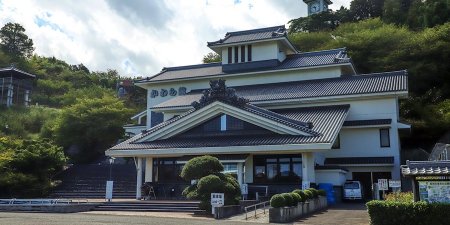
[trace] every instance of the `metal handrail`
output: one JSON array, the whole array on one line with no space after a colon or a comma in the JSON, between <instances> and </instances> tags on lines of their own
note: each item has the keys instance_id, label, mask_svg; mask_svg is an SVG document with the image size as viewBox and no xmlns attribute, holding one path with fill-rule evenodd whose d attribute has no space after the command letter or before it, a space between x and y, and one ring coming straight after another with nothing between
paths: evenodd
<instances>
[{"instance_id":1,"label":"metal handrail","mask_svg":"<svg viewBox=\"0 0 450 225\"><path fill-rule=\"evenodd\" d=\"M244 208L245 212L245 217L246 221L248 218L247 213L248 215L248 209L253 208L254 208L254 213L255 211L254 215L255 219L257 218L257 208L259 205L263 205L263 211L264 215L266 211L265 208L266 210L266 205L269 205L269 201L265 201L265 202L258 203L253 205L248 206Z\"/></svg>"}]
</instances>

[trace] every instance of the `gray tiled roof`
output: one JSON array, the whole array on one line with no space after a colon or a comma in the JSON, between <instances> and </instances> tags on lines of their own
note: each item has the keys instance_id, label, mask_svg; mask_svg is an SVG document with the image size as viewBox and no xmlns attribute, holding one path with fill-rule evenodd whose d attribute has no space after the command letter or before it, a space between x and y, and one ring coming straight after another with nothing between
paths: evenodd
<instances>
[{"instance_id":1,"label":"gray tiled roof","mask_svg":"<svg viewBox=\"0 0 450 225\"><path fill-rule=\"evenodd\" d=\"M286 29L284 25L280 26L277 26L257 29L241 31L233 32L227 32L224 38L217 41L212 42L208 42L208 47L220 45L236 43L253 41L268 40L277 38L282 37L286 37Z\"/></svg>"},{"instance_id":2,"label":"gray tiled roof","mask_svg":"<svg viewBox=\"0 0 450 225\"><path fill-rule=\"evenodd\" d=\"M260 101L296 99L312 98L336 96L364 94L408 91L408 79L406 71L393 71L395 72L376 73L342 77L291 82L233 87L238 95L248 99L252 104L256 104ZM153 108L180 107L187 107L194 101L198 101L201 96L201 91L197 90L183 96L179 96L154 106Z\"/></svg>"},{"instance_id":3,"label":"gray tiled roof","mask_svg":"<svg viewBox=\"0 0 450 225\"><path fill-rule=\"evenodd\" d=\"M391 124L392 120L393 119L375 119L371 120L359 120L345 121L343 126L365 126L382 125L387 125Z\"/></svg>"},{"instance_id":4,"label":"gray tiled roof","mask_svg":"<svg viewBox=\"0 0 450 225\"><path fill-rule=\"evenodd\" d=\"M450 175L450 160L445 160L441 161L407 161L407 165L403 165L402 168L402 174L406 176L425 175Z\"/></svg>"},{"instance_id":5,"label":"gray tiled roof","mask_svg":"<svg viewBox=\"0 0 450 225\"><path fill-rule=\"evenodd\" d=\"M0 78L4 77L8 77L12 76L18 79L28 79L35 78L36 76L36 75L23 71L14 67L7 67L5 68L0 68Z\"/></svg>"},{"instance_id":6,"label":"gray tiled roof","mask_svg":"<svg viewBox=\"0 0 450 225\"><path fill-rule=\"evenodd\" d=\"M283 117L301 122L304 121L311 121L314 125L312 131L322 134L313 136L291 135L270 134L254 135L255 134L232 136L218 136L213 138L195 137L175 137L162 140L158 140L141 143L134 142L142 137L142 133L111 148L111 150L149 149L180 148L207 147L240 146L272 145L295 144L322 143L332 143L339 132L342 125L348 113L350 105L336 105L330 106L312 107L292 109L278 110L276 113ZM187 116L189 112L182 115Z\"/></svg>"},{"instance_id":7,"label":"gray tiled roof","mask_svg":"<svg viewBox=\"0 0 450 225\"><path fill-rule=\"evenodd\" d=\"M336 165L355 164L393 164L394 162L394 157L341 157L339 158L326 158L324 164L327 165Z\"/></svg>"},{"instance_id":8,"label":"gray tiled roof","mask_svg":"<svg viewBox=\"0 0 450 225\"><path fill-rule=\"evenodd\" d=\"M345 48L336 49L313 52L307 52L288 55L286 59L278 65L274 67L264 68L257 70L252 70L252 72L265 71L277 71L281 70L306 67L348 63L350 62L350 58L348 58ZM185 66L164 68L161 72L152 77L137 81L137 83L141 83L163 81L180 79L209 77L213 78L224 75L231 74L236 74L250 71L244 70L239 70L231 72L222 72L222 63L212 63L208 64L204 64Z\"/></svg>"}]
</instances>

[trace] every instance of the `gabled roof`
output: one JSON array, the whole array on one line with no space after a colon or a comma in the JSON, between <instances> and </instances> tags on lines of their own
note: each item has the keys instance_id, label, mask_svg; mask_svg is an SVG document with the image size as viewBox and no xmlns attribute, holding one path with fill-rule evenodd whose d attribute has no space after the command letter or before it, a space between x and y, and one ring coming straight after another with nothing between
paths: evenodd
<instances>
[{"instance_id":1,"label":"gabled roof","mask_svg":"<svg viewBox=\"0 0 450 225\"><path fill-rule=\"evenodd\" d=\"M287 31L284 25L280 25L282 26L277 26L264 28L232 32L228 32L223 39L217 40L219 41L208 42L208 47L228 44L236 43L256 41L276 39L282 37L287 37Z\"/></svg>"},{"instance_id":2,"label":"gabled roof","mask_svg":"<svg viewBox=\"0 0 450 225\"><path fill-rule=\"evenodd\" d=\"M0 78L7 77L11 77L11 76L18 79L28 79L35 78L36 76L30 73L23 71L12 66L13 67L0 68Z\"/></svg>"},{"instance_id":3,"label":"gabled roof","mask_svg":"<svg viewBox=\"0 0 450 225\"><path fill-rule=\"evenodd\" d=\"M180 137L176 136L172 138L143 142L138 142L145 134L140 134L111 148L109 151L126 150L139 150L143 149L151 151L151 150L181 148L190 148L240 146L275 145L291 145L319 143L332 144L340 130L347 116L350 105L335 105L331 106L311 107L279 110L267 114L286 120L295 121L301 125L304 121L310 121L314 125L311 131L317 134L315 135L306 136L304 135L268 134L260 135L248 134L244 134L228 136L219 136L212 138L196 137ZM151 133L153 129L160 129L170 123L174 123L181 118L189 116L194 109L165 122L147 131Z\"/></svg>"},{"instance_id":4,"label":"gabled roof","mask_svg":"<svg viewBox=\"0 0 450 225\"><path fill-rule=\"evenodd\" d=\"M391 72L366 74L351 76L346 76L335 78L320 79L292 82L243 86L233 87L238 95L248 99L253 104L257 104L269 101L281 100L318 98L336 96L355 95L379 93L387 93L408 92L408 79L407 72L404 70ZM198 100L201 96L201 90L195 90L184 96L178 96L154 106L152 109L158 109L184 107L190 107L190 103Z\"/></svg>"},{"instance_id":5,"label":"gabled roof","mask_svg":"<svg viewBox=\"0 0 450 225\"><path fill-rule=\"evenodd\" d=\"M338 49L326 50L322 51L298 53L296 54L288 55L286 59L278 65L274 67L266 67L251 71L245 70L238 70L230 72L226 72L222 71L222 63L217 63L203 64L174 67L166 67L159 73L152 77L137 81L136 84L143 83L150 83L163 81L167 81L188 79L209 78L213 79L219 77L223 77L227 75L231 75L249 72L273 72L299 68L302 68L318 66L333 65L345 64L352 63L346 52L346 48L340 48Z\"/></svg>"},{"instance_id":6,"label":"gabled roof","mask_svg":"<svg viewBox=\"0 0 450 225\"><path fill-rule=\"evenodd\" d=\"M441 161L407 161L407 165L402 165L402 174L406 176L410 176L431 175L437 176L444 175L450 175L450 161L448 160L443 160Z\"/></svg>"}]
</instances>

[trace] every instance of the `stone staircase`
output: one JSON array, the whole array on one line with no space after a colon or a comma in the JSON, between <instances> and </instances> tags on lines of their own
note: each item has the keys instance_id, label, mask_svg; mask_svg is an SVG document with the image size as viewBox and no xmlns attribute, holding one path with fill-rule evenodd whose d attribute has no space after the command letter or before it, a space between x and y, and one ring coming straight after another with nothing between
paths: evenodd
<instances>
[{"instance_id":1,"label":"stone staircase","mask_svg":"<svg viewBox=\"0 0 450 225\"><path fill-rule=\"evenodd\" d=\"M109 180L110 165L105 163L100 163L81 165L74 165L55 177L63 182L53 190L49 197L54 198L105 198L106 181ZM112 180L114 181L113 192L113 198L122 198L133 199L135 198L136 176L136 172L134 164L114 164L112 167Z\"/></svg>"},{"instance_id":2,"label":"stone staircase","mask_svg":"<svg viewBox=\"0 0 450 225\"><path fill-rule=\"evenodd\" d=\"M198 208L198 202L192 201L166 201L153 200L149 201L128 201L110 202L97 206L93 211L122 211L143 212L187 212L194 213L205 212Z\"/></svg>"}]
</instances>

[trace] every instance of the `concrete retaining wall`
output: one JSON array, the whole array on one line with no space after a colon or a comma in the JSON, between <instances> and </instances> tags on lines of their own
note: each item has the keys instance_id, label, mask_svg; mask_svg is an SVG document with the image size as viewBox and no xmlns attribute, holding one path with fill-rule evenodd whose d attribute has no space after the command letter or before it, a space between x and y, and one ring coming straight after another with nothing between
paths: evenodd
<instances>
[{"instance_id":1,"label":"concrete retaining wall","mask_svg":"<svg viewBox=\"0 0 450 225\"><path fill-rule=\"evenodd\" d=\"M64 213L69 213L80 212L89 211L96 207L96 206L100 204L92 203L83 203L79 204L75 204L55 205L32 205L28 204L16 205L0 205L0 211L30 211L43 212Z\"/></svg>"},{"instance_id":2,"label":"concrete retaining wall","mask_svg":"<svg viewBox=\"0 0 450 225\"><path fill-rule=\"evenodd\" d=\"M228 205L230 206L226 206L216 207L215 210L214 218L217 219L227 218L241 213L242 211L242 207L239 205Z\"/></svg>"},{"instance_id":3,"label":"concrete retaining wall","mask_svg":"<svg viewBox=\"0 0 450 225\"><path fill-rule=\"evenodd\" d=\"M326 197L319 196L319 198L311 200L308 202L300 203L296 206L291 207L271 208L269 210L269 223L283 223L290 222L294 220L327 208L327 201Z\"/></svg>"}]
</instances>

